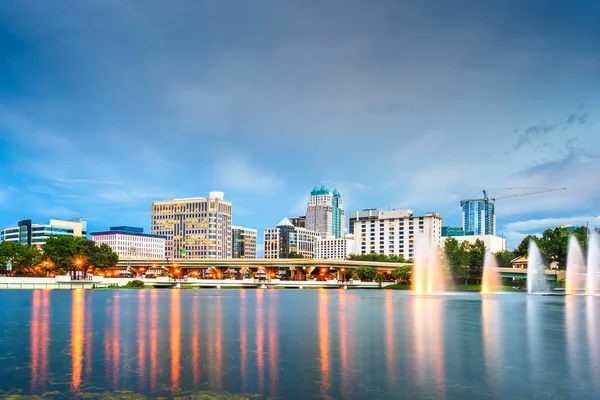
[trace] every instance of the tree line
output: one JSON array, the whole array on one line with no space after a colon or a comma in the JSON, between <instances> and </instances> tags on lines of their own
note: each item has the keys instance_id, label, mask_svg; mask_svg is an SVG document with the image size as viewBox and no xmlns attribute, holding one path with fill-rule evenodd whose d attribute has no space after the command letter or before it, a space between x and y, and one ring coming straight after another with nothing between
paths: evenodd
<instances>
[{"instance_id":1,"label":"tree line","mask_svg":"<svg viewBox=\"0 0 600 400\"><path fill-rule=\"evenodd\" d=\"M69 273L74 276L79 273L85 275L89 273L97 274L107 268L115 266L118 261L118 255L105 243L98 245L93 241L84 237L75 237L64 235L49 237L40 250L16 242L4 241L0 243L0 274L15 276L41 276L64 275Z\"/></svg>"}]
</instances>

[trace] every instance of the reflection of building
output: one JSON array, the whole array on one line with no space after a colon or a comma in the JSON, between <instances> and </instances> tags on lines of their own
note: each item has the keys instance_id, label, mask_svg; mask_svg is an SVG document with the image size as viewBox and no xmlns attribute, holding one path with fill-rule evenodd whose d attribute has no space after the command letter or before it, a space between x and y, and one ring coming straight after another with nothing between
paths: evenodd
<instances>
[{"instance_id":1,"label":"reflection of building","mask_svg":"<svg viewBox=\"0 0 600 400\"><path fill-rule=\"evenodd\" d=\"M462 227L450 226L442 226L442 230L441 235L442 237L453 236L467 236L474 235L474 231L464 231Z\"/></svg>"},{"instance_id":2,"label":"reflection of building","mask_svg":"<svg viewBox=\"0 0 600 400\"><path fill-rule=\"evenodd\" d=\"M347 259L352 253L354 245L354 239L353 235L348 235L344 238L337 238L331 235L325 238L318 238L315 244L315 259Z\"/></svg>"},{"instance_id":3,"label":"reflection of building","mask_svg":"<svg viewBox=\"0 0 600 400\"><path fill-rule=\"evenodd\" d=\"M232 258L232 235L231 231L232 221L232 203L225 200L223 192L211 192L207 198L189 198L152 202L152 233L166 236L166 256L173 258Z\"/></svg>"},{"instance_id":4,"label":"reflection of building","mask_svg":"<svg viewBox=\"0 0 600 400\"><path fill-rule=\"evenodd\" d=\"M120 257L133 258L165 258L165 236L143 233L143 228L123 226L117 227L111 227L109 231L95 232L91 233L92 238L97 245L106 244Z\"/></svg>"},{"instance_id":5,"label":"reflection of building","mask_svg":"<svg viewBox=\"0 0 600 400\"><path fill-rule=\"evenodd\" d=\"M415 239L423 239L423 243L428 246L438 245L441 237L441 219L438 213L429 212L422 216L414 216L411 210L403 209L399 210L365 210L352 214L354 237L354 254L367 254L374 253L400 256L411 260L414 256L414 247Z\"/></svg>"},{"instance_id":6,"label":"reflection of building","mask_svg":"<svg viewBox=\"0 0 600 400\"><path fill-rule=\"evenodd\" d=\"M319 233L310 231L304 228L295 227L286 217L274 228L269 228L264 230L264 258L270 259L285 258L289 258L291 253L295 253L301 255L305 258L312 259L315 255L315 246L316 240L320 237Z\"/></svg>"},{"instance_id":7,"label":"reflection of building","mask_svg":"<svg viewBox=\"0 0 600 400\"><path fill-rule=\"evenodd\" d=\"M341 196L337 190L331 192L323 186L320 188L315 187L311 192L308 202L306 217L306 229L319 233L324 236L331 235L340 238L344 236L345 232L345 217L343 203Z\"/></svg>"},{"instance_id":8,"label":"reflection of building","mask_svg":"<svg viewBox=\"0 0 600 400\"><path fill-rule=\"evenodd\" d=\"M290 218L290 221L294 226L304 228L306 227L306 216L298 216L300 217Z\"/></svg>"},{"instance_id":9,"label":"reflection of building","mask_svg":"<svg viewBox=\"0 0 600 400\"><path fill-rule=\"evenodd\" d=\"M31 219L22 220L18 222L18 226L4 229L2 232L0 239L6 241L18 242L33 247L41 247L49 237L61 235L67 235L77 237L87 236L87 222L81 218L77 218L66 221L62 220L50 220L49 224L33 224Z\"/></svg>"},{"instance_id":10,"label":"reflection of building","mask_svg":"<svg viewBox=\"0 0 600 400\"><path fill-rule=\"evenodd\" d=\"M232 226L232 258L256 258L256 243L257 231L254 229L245 228L238 226Z\"/></svg>"},{"instance_id":11,"label":"reflection of building","mask_svg":"<svg viewBox=\"0 0 600 400\"><path fill-rule=\"evenodd\" d=\"M471 235L469 236L449 236L442 238L442 243L446 241L448 238L452 238L456 239L460 243L466 241L472 244L474 244L477 240L481 240L489 250L493 253L506 250L507 248L506 240L504 238L493 235Z\"/></svg>"},{"instance_id":12,"label":"reflection of building","mask_svg":"<svg viewBox=\"0 0 600 400\"><path fill-rule=\"evenodd\" d=\"M461 201L462 213L462 227L464 231L472 231L477 235L495 235L496 231L495 206L493 202L488 199L480 199L478 200L467 200Z\"/></svg>"}]
</instances>

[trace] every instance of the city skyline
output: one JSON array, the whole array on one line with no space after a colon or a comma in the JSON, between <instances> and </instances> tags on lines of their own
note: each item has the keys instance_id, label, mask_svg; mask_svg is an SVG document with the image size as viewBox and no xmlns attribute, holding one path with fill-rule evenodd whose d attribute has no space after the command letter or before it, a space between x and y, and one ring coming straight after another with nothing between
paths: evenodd
<instances>
[{"instance_id":1,"label":"city skyline","mask_svg":"<svg viewBox=\"0 0 600 400\"><path fill-rule=\"evenodd\" d=\"M600 11L591 1L547 6L526 2L463 2L443 13L437 2L382 2L377 8L361 2L283 4L264 0L230 9L224 5L187 4L168 7L152 1L133 6L102 2L73 5L59 1L50 4L22 1L0 10L0 41L2 48L0 87L0 227L9 227L28 217L35 221L87 217L90 231L102 231L116 225L139 226L150 232L150 205L155 200L202 196L211 191L224 191L234 206L233 223L262 231L283 218L304 215L311 187L337 188L343 195L346 213L369 208L409 208L419 215L439 211L445 226L461 226L461 201L484 189L515 187L567 187L564 192L507 200L496 205L497 234L506 236L510 249L526 234L565 224L598 226L600 188L593 184L600 162L597 118L600 107L600 34L596 27ZM262 254L261 234L257 253Z\"/></svg>"}]
</instances>

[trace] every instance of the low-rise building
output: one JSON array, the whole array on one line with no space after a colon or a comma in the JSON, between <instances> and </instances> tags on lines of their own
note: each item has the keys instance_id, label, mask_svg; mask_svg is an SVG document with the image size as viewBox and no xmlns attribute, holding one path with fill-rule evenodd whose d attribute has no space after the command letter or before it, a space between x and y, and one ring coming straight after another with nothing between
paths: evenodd
<instances>
[{"instance_id":1,"label":"low-rise building","mask_svg":"<svg viewBox=\"0 0 600 400\"><path fill-rule=\"evenodd\" d=\"M96 244L100 245L104 243L110 246L113 251L120 257L127 258L142 258L146 259L161 258L165 258L165 247L166 237L160 235L144 233L143 228L124 226L111 227L108 231L95 232L91 233L92 238Z\"/></svg>"},{"instance_id":2,"label":"low-rise building","mask_svg":"<svg viewBox=\"0 0 600 400\"><path fill-rule=\"evenodd\" d=\"M351 213L351 220L353 225L354 239L354 254L369 254L374 253L401 256L408 260L414 257L415 239L429 247L439 245L441 237L441 227L442 219L437 212L428 212L422 216L414 216L412 211L407 209L393 210L381 210L369 209Z\"/></svg>"},{"instance_id":3,"label":"low-rise building","mask_svg":"<svg viewBox=\"0 0 600 400\"><path fill-rule=\"evenodd\" d=\"M315 247L315 258L318 259L340 259L338 260L348 259L354 248L354 235L348 235L344 238L337 238L331 235L324 238L320 238L316 240Z\"/></svg>"},{"instance_id":4,"label":"low-rise building","mask_svg":"<svg viewBox=\"0 0 600 400\"><path fill-rule=\"evenodd\" d=\"M450 238L454 238L460 243L466 241L472 244L474 244L477 240L481 240L485 245L487 249L494 253L507 250L507 246L505 238L493 235L469 235L467 236L448 236L442 238L442 244Z\"/></svg>"},{"instance_id":5,"label":"low-rise building","mask_svg":"<svg viewBox=\"0 0 600 400\"><path fill-rule=\"evenodd\" d=\"M315 248L317 239L320 237L320 233L311 231L304 228L300 228L293 225L288 218L284 218L275 228L269 228L264 230L264 258L268 259L289 258L292 253L302 255L304 258L311 259L315 258Z\"/></svg>"},{"instance_id":6,"label":"low-rise building","mask_svg":"<svg viewBox=\"0 0 600 400\"><path fill-rule=\"evenodd\" d=\"M31 247L40 248L46 241L49 237L61 235L67 235L77 237L85 237L87 234L87 222L82 218L77 218L68 220L59 220L51 219L48 224L34 224L31 219L19 220L17 226L3 229L0 238L3 241L17 242Z\"/></svg>"},{"instance_id":7,"label":"low-rise building","mask_svg":"<svg viewBox=\"0 0 600 400\"><path fill-rule=\"evenodd\" d=\"M239 226L232 226L232 258L256 258L256 248L257 230L255 229L246 228Z\"/></svg>"}]
</instances>

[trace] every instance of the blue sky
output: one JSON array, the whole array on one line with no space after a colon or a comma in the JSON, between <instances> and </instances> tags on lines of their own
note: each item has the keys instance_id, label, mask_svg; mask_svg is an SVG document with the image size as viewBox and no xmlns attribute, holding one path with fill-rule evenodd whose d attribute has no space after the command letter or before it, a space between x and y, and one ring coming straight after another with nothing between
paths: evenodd
<instances>
[{"instance_id":1,"label":"blue sky","mask_svg":"<svg viewBox=\"0 0 600 400\"><path fill-rule=\"evenodd\" d=\"M87 217L91 231L128 223L149 228L151 200L208 195L209 190L222 190L234 205L234 224L262 229L273 226L285 216L304 214L306 197L313 186L323 184L341 191L348 209L404 207L419 213L439 210L447 225L460 225L459 201L485 189L517 187L568 187L566 191L497 202L498 230L514 247L524 235L565 223L581 224L600 213L600 124L600 5L595 1L452 1L377 1L228 2L210 1L8 1L0 9L0 227L28 217L44 222L50 218Z\"/></svg>"}]
</instances>

